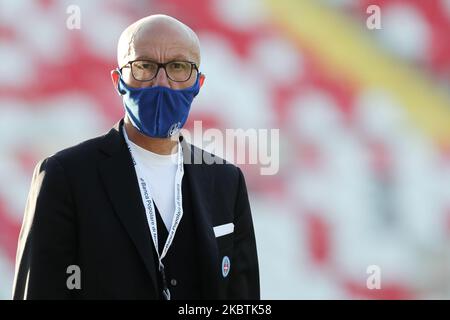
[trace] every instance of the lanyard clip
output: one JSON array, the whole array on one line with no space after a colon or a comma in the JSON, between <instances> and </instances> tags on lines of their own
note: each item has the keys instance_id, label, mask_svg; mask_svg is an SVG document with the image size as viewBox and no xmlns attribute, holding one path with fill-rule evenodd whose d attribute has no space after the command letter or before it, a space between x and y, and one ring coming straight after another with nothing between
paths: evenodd
<instances>
[{"instance_id":1,"label":"lanyard clip","mask_svg":"<svg viewBox=\"0 0 450 320\"><path fill-rule=\"evenodd\" d=\"M170 292L168 288L164 288L166 289L163 289L163 293L164 299L168 301L172 299L171 298Z\"/></svg>"},{"instance_id":2,"label":"lanyard clip","mask_svg":"<svg viewBox=\"0 0 450 320\"><path fill-rule=\"evenodd\" d=\"M163 290L163 296L165 300L171 300L171 295L167 285L166 274L165 276L164 266L160 260L159 268L160 274L161 274Z\"/></svg>"}]
</instances>

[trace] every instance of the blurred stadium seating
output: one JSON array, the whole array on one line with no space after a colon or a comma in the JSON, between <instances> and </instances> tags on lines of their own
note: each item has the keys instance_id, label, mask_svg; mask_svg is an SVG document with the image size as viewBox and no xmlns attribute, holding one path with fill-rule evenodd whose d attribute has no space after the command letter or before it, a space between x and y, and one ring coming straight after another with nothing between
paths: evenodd
<instances>
[{"instance_id":1,"label":"blurred stadium seating","mask_svg":"<svg viewBox=\"0 0 450 320\"><path fill-rule=\"evenodd\" d=\"M116 67L116 43L121 31L130 23L146 15L164 13L174 16L192 27L199 34L202 50L201 71L206 74L206 83L194 103L187 127L192 129L194 120L203 120L203 128L280 128L280 172L273 176L263 176L251 165L244 166L254 218L260 259L262 299L416 299L450 298L450 0L444 0L195 0L142 0L130 1L108 0L0 0L0 214L0 298L10 299L17 240L33 168L38 160L59 150L106 131L123 115L121 103L110 82L109 71ZM366 8L372 4L380 5L382 30L368 30ZM371 264L381 268L381 290L366 289L367 268ZM67 6L78 5L81 11L81 30L66 28Z\"/></svg>"}]
</instances>

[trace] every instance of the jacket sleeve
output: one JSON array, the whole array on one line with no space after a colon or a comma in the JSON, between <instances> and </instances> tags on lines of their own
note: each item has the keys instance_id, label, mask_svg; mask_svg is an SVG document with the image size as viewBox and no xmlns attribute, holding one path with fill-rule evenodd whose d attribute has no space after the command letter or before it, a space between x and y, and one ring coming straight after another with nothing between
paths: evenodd
<instances>
[{"instance_id":1,"label":"jacket sleeve","mask_svg":"<svg viewBox=\"0 0 450 320\"><path fill-rule=\"evenodd\" d=\"M256 242L250 207L245 180L242 172L238 167L238 172L239 178L234 222L235 226L233 262L230 269L230 280L228 288L228 299L245 299L260 300L260 294L259 271L258 263Z\"/></svg>"},{"instance_id":2,"label":"jacket sleeve","mask_svg":"<svg viewBox=\"0 0 450 320\"><path fill-rule=\"evenodd\" d=\"M75 262L76 243L76 232L73 202L63 168L54 157L49 157L36 165L28 197L18 243L13 294L13 299L70 299L72 295L66 284L68 277L67 268Z\"/></svg>"}]
</instances>

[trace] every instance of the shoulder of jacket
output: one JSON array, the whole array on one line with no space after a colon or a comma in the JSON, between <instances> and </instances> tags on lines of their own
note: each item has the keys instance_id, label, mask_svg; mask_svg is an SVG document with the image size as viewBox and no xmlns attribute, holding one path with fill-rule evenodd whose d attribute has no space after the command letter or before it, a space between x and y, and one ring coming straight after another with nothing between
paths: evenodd
<instances>
[{"instance_id":1,"label":"shoulder of jacket","mask_svg":"<svg viewBox=\"0 0 450 320\"><path fill-rule=\"evenodd\" d=\"M88 139L77 144L63 149L45 158L42 162L47 161L50 159L56 160L60 165L64 167L71 164L77 164L85 163L95 155L98 154L98 150L100 145L106 134L89 139Z\"/></svg>"}]
</instances>

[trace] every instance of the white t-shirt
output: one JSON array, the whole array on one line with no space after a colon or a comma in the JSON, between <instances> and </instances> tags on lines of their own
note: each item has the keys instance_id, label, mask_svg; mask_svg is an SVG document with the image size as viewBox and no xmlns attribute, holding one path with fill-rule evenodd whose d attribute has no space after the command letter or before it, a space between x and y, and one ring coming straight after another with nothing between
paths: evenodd
<instances>
[{"instance_id":1,"label":"white t-shirt","mask_svg":"<svg viewBox=\"0 0 450 320\"><path fill-rule=\"evenodd\" d=\"M142 148L129 140L130 145L135 159L140 165L146 180L150 186L150 191L156 206L167 229L170 230L175 209L175 178L177 167L178 152L170 155L163 155L157 154Z\"/></svg>"}]
</instances>

